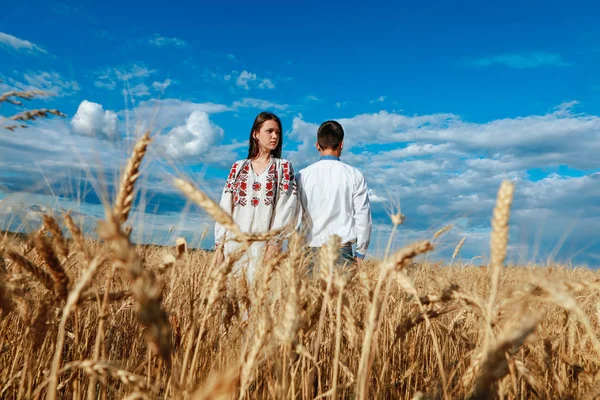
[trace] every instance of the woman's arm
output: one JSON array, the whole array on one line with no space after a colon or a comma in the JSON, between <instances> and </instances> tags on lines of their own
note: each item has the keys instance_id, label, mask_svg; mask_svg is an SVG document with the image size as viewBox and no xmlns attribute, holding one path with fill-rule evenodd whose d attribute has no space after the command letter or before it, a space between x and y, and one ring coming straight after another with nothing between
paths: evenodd
<instances>
[{"instance_id":1,"label":"woman's arm","mask_svg":"<svg viewBox=\"0 0 600 400\"><path fill-rule=\"evenodd\" d=\"M237 162L232 165L225 185L222 192L220 203L219 203L221 208L231 215L233 211L233 195L236 177L239 172L238 167L239 167ZM227 231L225 227L217 222L215 222L215 249L219 250L219 245L226 240Z\"/></svg>"},{"instance_id":2,"label":"woman's arm","mask_svg":"<svg viewBox=\"0 0 600 400\"><path fill-rule=\"evenodd\" d=\"M288 229L276 238L272 239L269 243L269 247L279 247L281 243L295 228L298 216L299 208L299 203L297 189L297 185L292 164L288 160L283 160L281 167L281 177L279 182L278 193L271 225L270 230L277 230L289 227Z\"/></svg>"}]
</instances>

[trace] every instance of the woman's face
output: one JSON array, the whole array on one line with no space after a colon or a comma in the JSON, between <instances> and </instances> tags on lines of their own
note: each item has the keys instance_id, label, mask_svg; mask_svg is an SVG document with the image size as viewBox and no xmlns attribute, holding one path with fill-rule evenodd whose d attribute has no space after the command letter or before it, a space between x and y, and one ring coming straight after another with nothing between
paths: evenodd
<instances>
[{"instance_id":1,"label":"woman's face","mask_svg":"<svg viewBox=\"0 0 600 400\"><path fill-rule=\"evenodd\" d=\"M281 134L279 126L276 122L272 120L268 120L263 123L259 131L254 133L254 137L257 141L260 148L264 151L270 151L274 150L277 146L279 142L279 135Z\"/></svg>"}]
</instances>

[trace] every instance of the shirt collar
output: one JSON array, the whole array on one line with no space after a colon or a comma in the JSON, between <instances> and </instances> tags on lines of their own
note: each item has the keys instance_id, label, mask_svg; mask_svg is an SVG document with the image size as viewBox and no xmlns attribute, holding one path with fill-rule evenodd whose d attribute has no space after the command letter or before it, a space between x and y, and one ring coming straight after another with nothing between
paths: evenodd
<instances>
[{"instance_id":1,"label":"shirt collar","mask_svg":"<svg viewBox=\"0 0 600 400\"><path fill-rule=\"evenodd\" d=\"M321 156L320 160L331 160L340 161L340 158L336 156L330 155L323 155L325 156Z\"/></svg>"}]
</instances>

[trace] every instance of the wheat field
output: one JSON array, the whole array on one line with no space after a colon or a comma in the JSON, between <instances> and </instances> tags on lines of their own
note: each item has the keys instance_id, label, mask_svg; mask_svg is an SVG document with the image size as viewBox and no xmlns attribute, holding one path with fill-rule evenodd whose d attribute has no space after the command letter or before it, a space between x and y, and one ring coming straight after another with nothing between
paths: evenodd
<instances>
[{"instance_id":1,"label":"wheat field","mask_svg":"<svg viewBox=\"0 0 600 400\"><path fill-rule=\"evenodd\" d=\"M458 256L464 240L458 243L451 261L435 264L424 261L448 227L433 234L430 240L418 242L359 267L345 268L336 265L339 244L335 238L319 252L313 275L307 275L308 254L297 234L290 237L287 250L264 262L253 283L233 268L238 253L215 266L211 252L192 249L180 238L174 247L136 246L129 240L133 228L127 224L143 159L152 138L149 131L139 139L122 174L118 193L96 230L100 241L85 236L70 215L46 215L39 229L24 236L4 234L0 247L0 397L6 399L322 399L592 399L600 396L599 277L593 270L559 266L510 266L505 264L512 199L515 187L507 181L501 185L493 214L489 266L464 265ZM195 205L236 233L244 244L268 239L279 232L257 235L241 233L229 216L193 182L175 178L173 184ZM402 215L392 215L393 233L402 223Z\"/></svg>"}]
</instances>

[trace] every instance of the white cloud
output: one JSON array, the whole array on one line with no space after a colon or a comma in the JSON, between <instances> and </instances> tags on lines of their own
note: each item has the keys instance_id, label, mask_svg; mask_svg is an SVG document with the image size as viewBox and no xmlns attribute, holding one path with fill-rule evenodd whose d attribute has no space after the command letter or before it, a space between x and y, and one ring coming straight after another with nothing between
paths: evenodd
<instances>
[{"instance_id":1,"label":"white cloud","mask_svg":"<svg viewBox=\"0 0 600 400\"><path fill-rule=\"evenodd\" d=\"M368 191L369 201L372 203L377 203L384 202L388 201L388 199L384 197L380 196L375 193L373 189L369 189Z\"/></svg>"},{"instance_id":2,"label":"white cloud","mask_svg":"<svg viewBox=\"0 0 600 400\"><path fill-rule=\"evenodd\" d=\"M27 40L21 39L14 36L6 33L0 32L0 46L11 48L20 52L29 53L42 53L46 55L47 51L41 47Z\"/></svg>"},{"instance_id":3,"label":"white cloud","mask_svg":"<svg viewBox=\"0 0 600 400\"><path fill-rule=\"evenodd\" d=\"M211 147L215 145L223 139L224 133L223 129L211 122L207 113L200 111L193 111L184 125L173 128L165 137L163 143L167 154L174 158L188 158L200 156L208 152Z\"/></svg>"},{"instance_id":4,"label":"white cloud","mask_svg":"<svg viewBox=\"0 0 600 400\"><path fill-rule=\"evenodd\" d=\"M173 46L174 47L187 47L187 42L181 39L161 36L157 34L149 38L148 42L153 45L159 47Z\"/></svg>"},{"instance_id":5,"label":"white cloud","mask_svg":"<svg viewBox=\"0 0 600 400\"><path fill-rule=\"evenodd\" d=\"M571 232L564 249L557 257L568 257L567 249L579 250L591 243L592 232L599 227L600 211L597 207L597 200L600 196L600 175L596 156L600 150L600 116L574 113L575 102L563 104L546 114L500 119L482 123L468 122L453 114L438 114L410 116L385 112L357 115L351 118L338 119L345 129L345 148L341 159L362 170L376 200L383 194L402 203L402 211L408 218L402 229L411 228L410 238L429 238L434 227L462 220L460 230L449 246L438 249L439 254L450 255L462 236L468 236L463 255L487 254L489 247L489 223L499 185L504 178L516 182L513 228L513 249L524 250L517 240L523 240L525 245L533 243L532 235L539 232L541 220L549 221L544 227L540 255L551 255L550 250L572 223L577 223L577 231ZM318 124L309 122L298 116L293 120L290 138L300 143L294 151L286 151L284 156L293 161L296 170L319 159L314 146ZM373 201L375 219L379 224L389 221L380 203ZM579 176L557 175L565 165ZM384 145L388 150L373 151L371 145ZM397 245L407 243L404 235ZM588 232L588 238L580 232Z\"/></svg>"},{"instance_id":6,"label":"white cloud","mask_svg":"<svg viewBox=\"0 0 600 400\"><path fill-rule=\"evenodd\" d=\"M99 88L110 90L116 89L115 88L117 84L115 80L110 79L105 75L103 75L99 77L99 79L94 82L94 85Z\"/></svg>"},{"instance_id":7,"label":"white cloud","mask_svg":"<svg viewBox=\"0 0 600 400\"><path fill-rule=\"evenodd\" d=\"M415 240L429 238L441 226L454 222L454 228L439 240L431 260L442 257L448 260L462 236L468 237L460 256L464 262L477 255L487 256L489 249L489 224L498 188L502 179L510 179L517 184L510 222L509 260L524 252L529 256L555 256L559 259L567 259L573 254L573 262L589 261L592 253L600 254L600 246L592 244L600 225L600 210L596 201L600 196L600 178L596 161L600 142L598 116L575 113L572 102L545 114L501 119L476 124L451 114L409 115L390 113L362 114L339 120L345 128L347 141L342 160L359 168L365 175L370 191L376 228L368 255L372 256L385 247L390 224L387 212L391 204L400 203L407 220L399 229L393 249ZM6 188L33 184L24 177L40 171L61 176L96 160L113 167L126 159L125 146L111 147L101 133L91 137L71 135L67 122L53 120L42 122L22 131L18 138L0 136L0 179ZM174 99L142 101L132 112L139 121L152 121L167 134L158 137L153 146L161 148L166 158L175 157L184 162L176 165L204 164L226 169L238 157L237 152L248 147L246 142L219 145L225 132L211 120L211 114L251 107L263 108L272 103L265 100L246 98L232 104L194 103ZM299 115L293 119L283 156L293 161L295 170L319 158L315 145L318 121L314 123ZM156 198L169 208L177 198L157 183L141 181ZM207 183L207 190L217 197L225 180L226 170ZM569 232L567 240L556 253L552 251L565 231ZM561 175L565 165L575 170L573 176ZM102 126L104 117L84 126ZM539 249L533 245L537 233L541 237ZM74 147L83 153L76 159L72 156ZM300 143L295 147L288 138ZM519 137L519 133L528 135L526 139Z\"/></svg>"},{"instance_id":8,"label":"white cloud","mask_svg":"<svg viewBox=\"0 0 600 400\"><path fill-rule=\"evenodd\" d=\"M374 100L371 100L370 103L384 102L385 101L387 97L385 96L381 96Z\"/></svg>"},{"instance_id":9,"label":"white cloud","mask_svg":"<svg viewBox=\"0 0 600 400\"><path fill-rule=\"evenodd\" d=\"M116 87L118 81L126 81L139 80L147 78L156 73L156 71L143 66L138 65L134 63L128 66L124 66L113 68L106 68L96 73L97 78L94 83L96 87L112 90Z\"/></svg>"},{"instance_id":10,"label":"white cloud","mask_svg":"<svg viewBox=\"0 0 600 400\"><path fill-rule=\"evenodd\" d=\"M308 95L304 97L305 100L309 102L320 102L324 101L320 98L314 95Z\"/></svg>"},{"instance_id":11,"label":"white cloud","mask_svg":"<svg viewBox=\"0 0 600 400\"><path fill-rule=\"evenodd\" d=\"M246 107L250 108L261 109L272 109L279 110L283 111L289 108L289 104L279 104L264 100L252 98L244 98L240 101L235 101L232 106L233 109L246 108Z\"/></svg>"},{"instance_id":12,"label":"white cloud","mask_svg":"<svg viewBox=\"0 0 600 400\"><path fill-rule=\"evenodd\" d=\"M208 73L207 76L213 80L216 78L222 79L227 82L231 81L236 75L237 77L235 81L236 86L240 87L246 90L250 90L251 88L268 89L275 89L276 85L274 80L270 78L263 78L259 77L256 73L252 73L246 70L240 72L235 70L234 70L229 74L222 75L217 73Z\"/></svg>"},{"instance_id":13,"label":"white cloud","mask_svg":"<svg viewBox=\"0 0 600 400\"><path fill-rule=\"evenodd\" d=\"M94 187L92 173L101 179L106 179L108 183L115 182L111 177L119 173L119 167L123 161L127 159L129 147L122 140L118 145L112 140L107 140L102 133L96 135L76 134L69 121L55 119L51 120L38 120L26 129L21 130L18 135L5 135L0 138L0 188L8 188L12 190L41 191L49 194L52 186L52 194L56 196L76 196L84 201L99 187Z\"/></svg>"},{"instance_id":14,"label":"white cloud","mask_svg":"<svg viewBox=\"0 0 600 400\"><path fill-rule=\"evenodd\" d=\"M23 91L40 90L46 92L55 97L60 97L69 96L80 90L79 84L74 80L65 79L58 73L54 71L31 71L23 74L21 81L10 77L5 79L8 83L0 84L1 90L18 90Z\"/></svg>"},{"instance_id":15,"label":"white cloud","mask_svg":"<svg viewBox=\"0 0 600 400\"><path fill-rule=\"evenodd\" d=\"M163 92L170 86L172 82L170 79L167 79L163 82L156 82L158 81L153 82L152 87L156 90L162 92Z\"/></svg>"},{"instance_id":16,"label":"white cloud","mask_svg":"<svg viewBox=\"0 0 600 400\"><path fill-rule=\"evenodd\" d=\"M249 84L249 82L252 82L257 80L257 75L244 70L239 75L236 81L236 85L245 89L248 90L250 89Z\"/></svg>"},{"instance_id":17,"label":"white cloud","mask_svg":"<svg viewBox=\"0 0 600 400\"><path fill-rule=\"evenodd\" d=\"M29 225L36 230L43 222L41 212L48 212L57 216L57 221L61 223L60 215L68 211L83 232L86 237L94 237L98 221L104 218L104 207L100 204L91 204L80 201L72 196L58 198L52 195L34 194L26 192L12 192L11 197L7 198L7 194L0 191L0 199L6 199L0 211L0 225L4 230L8 227L17 230ZM184 236L191 247L200 246L204 248L210 248L213 243L213 233L210 231L201 244L199 241L205 229L214 227L214 221L205 213L195 210L181 210L159 213L145 212L134 207L129 216L129 221L134 228L131 238L134 243L173 245L177 237ZM161 190L167 189L170 185L162 185Z\"/></svg>"},{"instance_id":18,"label":"white cloud","mask_svg":"<svg viewBox=\"0 0 600 400\"><path fill-rule=\"evenodd\" d=\"M124 89L122 93L130 95L134 97L142 97L149 96L150 94L149 89L147 85L143 83L140 83L135 86L130 88L131 89Z\"/></svg>"},{"instance_id":19,"label":"white cloud","mask_svg":"<svg viewBox=\"0 0 600 400\"><path fill-rule=\"evenodd\" d=\"M197 103L176 99L169 98L165 99L152 99L145 101L141 101L134 109L130 111L130 116L133 115L135 119L135 125L142 129L164 130L172 127L181 125L192 113L196 111L211 114L220 113L233 110L229 106L221 104L209 103ZM122 118L126 118L126 112L122 111L118 113Z\"/></svg>"},{"instance_id":20,"label":"white cloud","mask_svg":"<svg viewBox=\"0 0 600 400\"><path fill-rule=\"evenodd\" d=\"M588 168L593 157L576 157L577 152L588 153L600 150L600 116L573 113L574 103L570 102L562 105L544 115L531 115L522 117L499 119L480 124L463 121L458 115L441 113L435 114L410 116L384 111L372 114L360 114L350 118L342 118L337 120L342 124L347 135L346 142L347 149L363 145L417 143L434 145L445 144L464 151L484 151L493 154L510 150L514 155L544 153L545 157L577 163L579 168ZM293 132L292 135L301 136L303 132Z\"/></svg>"},{"instance_id":21,"label":"white cloud","mask_svg":"<svg viewBox=\"0 0 600 400\"><path fill-rule=\"evenodd\" d=\"M258 86L259 88L264 89L273 89L275 88L275 84L273 83L271 79L265 78L266 79L262 79L262 80Z\"/></svg>"},{"instance_id":22,"label":"white cloud","mask_svg":"<svg viewBox=\"0 0 600 400\"><path fill-rule=\"evenodd\" d=\"M114 71L118 79L123 80L130 80L133 78L146 78L155 73L156 71L148 68L134 64L128 68L115 69Z\"/></svg>"},{"instance_id":23,"label":"white cloud","mask_svg":"<svg viewBox=\"0 0 600 400\"><path fill-rule=\"evenodd\" d=\"M296 151L287 151L285 157L291 160L296 170L309 164L313 159L315 162L318 155L315 145L317 137L317 130L319 125L314 123L310 123L303 120L301 115L293 118L292 123L292 130L289 136L292 139L301 142Z\"/></svg>"},{"instance_id":24,"label":"white cloud","mask_svg":"<svg viewBox=\"0 0 600 400\"><path fill-rule=\"evenodd\" d=\"M75 133L90 136L97 136L109 138L114 138L117 133L117 114L112 111L106 110L103 109L102 105L84 100L79 106L77 111L71 121L71 124Z\"/></svg>"}]
</instances>

